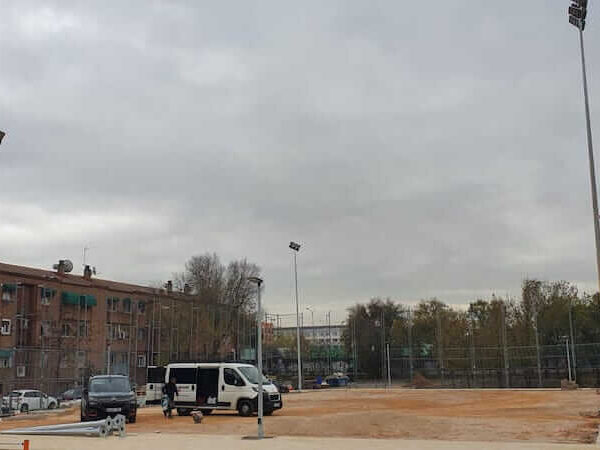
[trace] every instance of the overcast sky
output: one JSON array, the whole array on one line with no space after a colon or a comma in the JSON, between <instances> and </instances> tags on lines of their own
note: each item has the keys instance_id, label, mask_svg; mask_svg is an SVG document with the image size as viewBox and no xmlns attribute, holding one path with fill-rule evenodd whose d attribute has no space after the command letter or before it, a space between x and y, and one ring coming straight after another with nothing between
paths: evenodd
<instances>
[{"instance_id":1,"label":"overcast sky","mask_svg":"<svg viewBox=\"0 0 600 450\"><path fill-rule=\"evenodd\" d=\"M434 296L457 305L494 293L518 295L523 277L570 280L587 290L594 289L596 274L577 31L567 23L568 0L500 1L445 0L422 2L370 1L48 1L3 1L0 17L0 128L8 133L0 149L0 260L10 263L48 268L60 258L71 258L80 274L84 246L90 247L87 258L103 278L147 284L168 280L192 255L215 251L224 262L244 256L262 267L266 285L264 300L270 312L293 312L290 239L304 245L298 257L301 306L314 305L318 322L329 308L340 321L347 305L380 295L411 303ZM592 111L600 109L600 33L592 3L586 32ZM600 114L592 116L595 136L600 145Z\"/></svg>"}]
</instances>

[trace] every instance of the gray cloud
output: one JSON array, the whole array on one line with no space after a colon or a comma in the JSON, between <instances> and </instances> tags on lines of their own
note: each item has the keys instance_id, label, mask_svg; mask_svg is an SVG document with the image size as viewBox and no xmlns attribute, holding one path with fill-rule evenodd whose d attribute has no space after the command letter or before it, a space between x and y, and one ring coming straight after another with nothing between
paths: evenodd
<instances>
[{"instance_id":1,"label":"gray cloud","mask_svg":"<svg viewBox=\"0 0 600 450\"><path fill-rule=\"evenodd\" d=\"M333 309L340 320L347 305L378 294L409 302L435 295L456 305L493 292L517 295L524 276L574 280L585 290L595 287L594 253L576 32L566 24L565 5L542 1L481 3L462 1L397 4L386 2L178 2L8 2L3 6L0 83L0 126L9 133L0 150L0 257L7 262L46 267L62 256L80 262L83 246L90 245L89 259L106 278L146 283L166 279L193 254L214 250L225 260L246 256L262 266L267 283L266 301L272 311L292 311L291 268L287 244L292 238L305 244L299 257L302 301L322 311ZM594 75L600 68L593 10L587 32L592 105L600 103Z\"/></svg>"}]
</instances>

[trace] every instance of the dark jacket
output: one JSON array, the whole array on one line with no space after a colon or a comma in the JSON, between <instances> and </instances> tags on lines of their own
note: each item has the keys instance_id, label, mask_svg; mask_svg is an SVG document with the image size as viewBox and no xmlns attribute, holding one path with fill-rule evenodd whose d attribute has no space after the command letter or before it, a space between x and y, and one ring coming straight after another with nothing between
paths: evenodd
<instances>
[{"instance_id":1,"label":"dark jacket","mask_svg":"<svg viewBox=\"0 0 600 450\"><path fill-rule=\"evenodd\" d=\"M178 392L176 384L170 381L165 385L164 392L169 398L169 399L173 400L176 393L178 396Z\"/></svg>"}]
</instances>

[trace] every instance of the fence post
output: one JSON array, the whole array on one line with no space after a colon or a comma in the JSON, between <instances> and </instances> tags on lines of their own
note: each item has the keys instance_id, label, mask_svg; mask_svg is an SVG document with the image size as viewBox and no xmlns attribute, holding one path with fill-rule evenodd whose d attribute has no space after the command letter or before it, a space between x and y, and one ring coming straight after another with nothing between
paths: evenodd
<instances>
[{"instance_id":1,"label":"fence post","mask_svg":"<svg viewBox=\"0 0 600 450\"><path fill-rule=\"evenodd\" d=\"M502 327L502 331L501 329L502 334L503 348L504 364L505 382L505 387L508 388L510 387L509 372L509 365L507 344L506 327L506 308L504 300L501 305L502 305L501 313Z\"/></svg>"},{"instance_id":2,"label":"fence post","mask_svg":"<svg viewBox=\"0 0 600 450\"><path fill-rule=\"evenodd\" d=\"M538 327L538 317L537 308L534 301L533 303L534 315L534 330L535 336L536 354L537 360L538 382L538 387L542 387L541 363L540 348L539 342Z\"/></svg>"},{"instance_id":3,"label":"fence post","mask_svg":"<svg viewBox=\"0 0 600 450\"><path fill-rule=\"evenodd\" d=\"M442 328L440 311L438 310L436 314L437 321L438 339L438 354L440 373L441 385L444 386L444 364L443 359L442 336Z\"/></svg>"},{"instance_id":4,"label":"fence post","mask_svg":"<svg viewBox=\"0 0 600 450\"><path fill-rule=\"evenodd\" d=\"M408 334L409 356L409 368L410 378L411 384L413 381L414 368L413 365L413 359L412 336L412 308L409 308L408 313Z\"/></svg>"},{"instance_id":5,"label":"fence post","mask_svg":"<svg viewBox=\"0 0 600 450\"><path fill-rule=\"evenodd\" d=\"M575 349L575 343L573 327L572 312L572 299L569 299L569 321L570 331L571 351L571 355L573 363L572 362L573 370L573 381L577 383L577 363Z\"/></svg>"},{"instance_id":6,"label":"fence post","mask_svg":"<svg viewBox=\"0 0 600 450\"><path fill-rule=\"evenodd\" d=\"M475 330L472 311L470 311L469 315L470 341L470 367L472 375L472 383L474 388L476 383L475 376L476 365L475 346Z\"/></svg>"}]
</instances>

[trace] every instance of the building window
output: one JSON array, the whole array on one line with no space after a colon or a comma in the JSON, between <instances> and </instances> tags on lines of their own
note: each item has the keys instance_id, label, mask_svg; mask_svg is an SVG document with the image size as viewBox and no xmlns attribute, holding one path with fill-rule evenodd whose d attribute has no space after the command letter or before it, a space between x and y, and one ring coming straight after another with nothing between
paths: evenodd
<instances>
[{"instance_id":1,"label":"building window","mask_svg":"<svg viewBox=\"0 0 600 450\"><path fill-rule=\"evenodd\" d=\"M146 339L147 331L145 328L138 328L138 331L137 336L138 340L144 340Z\"/></svg>"},{"instance_id":2,"label":"building window","mask_svg":"<svg viewBox=\"0 0 600 450\"><path fill-rule=\"evenodd\" d=\"M2 319L1 322L0 334L3 335L11 335L11 320L9 319Z\"/></svg>"},{"instance_id":3,"label":"building window","mask_svg":"<svg viewBox=\"0 0 600 450\"><path fill-rule=\"evenodd\" d=\"M48 363L49 357L48 353L44 352L41 353L40 364L40 368L46 368L48 367Z\"/></svg>"},{"instance_id":4,"label":"building window","mask_svg":"<svg viewBox=\"0 0 600 450\"><path fill-rule=\"evenodd\" d=\"M76 356L76 363L78 368L84 368L86 365L86 352L84 351L77 351Z\"/></svg>"},{"instance_id":5,"label":"building window","mask_svg":"<svg viewBox=\"0 0 600 450\"><path fill-rule=\"evenodd\" d=\"M88 321L83 320L79 321L79 337L88 337L89 335L89 321Z\"/></svg>"},{"instance_id":6,"label":"building window","mask_svg":"<svg viewBox=\"0 0 600 450\"><path fill-rule=\"evenodd\" d=\"M107 310L111 312L117 312L118 310L119 303L120 299L115 297L108 297L107 300Z\"/></svg>"},{"instance_id":7,"label":"building window","mask_svg":"<svg viewBox=\"0 0 600 450\"><path fill-rule=\"evenodd\" d=\"M8 302L12 301L16 298L16 294L18 286L18 282L17 284L13 283L5 283L1 284L0 288L2 295L2 300L4 301L8 301Z\"/></svg>"},{"instance_id":8,"label":"building window","mask_svg":"<svg viewBox=\"0 0 600 450\"><path fill-rule=\"evenodd\" d=\"M62 326L62 332L61 336L64 337L72 337L72 332L71 325L68 323L63 323Z\"/></svg>"},{"instance_id":9,"label":"building window","mask_svg":"<svg viewBox=\"0 0 600 450\"><path fill-rule=\"evenodd\" d=\"M139 302L138 303L138 313L140 314L144 314L145 312L145 306L146 306L145 302L141 301Z\"/></svg>"},{"instance_id":10,"label":"building window","mask_svg":"<svg viewBox=\"0 0 600 450\"><path fill-rule=\"evenodd\" d=\"M42 321L41 324L41 336L46 337L51 335L51 321Z\"/></svg>"},{"instance_id":11,"label":"building window","mask_svg":"<svg viewBox=\"0 0 600 450\"><path fill-rule=\"evenodd\" d=\"M57 292L55 289L43 287L40 287L40 300L42 305L46 306L50 305L50 301L54 298Z\"/></svg>"},{"instance_id":12,"label":"building window","mask_svg":"<svg viewBox=\"0 0 600 450\"><path fill-rule=\"evenodd\" d=\"M137 360L138 365L137 365L139 368L146 367L146 355L138 355Z\"/></svg>"},{"instance_id":13,"label":"building window","mask_svg":"<svg viewBox=\"0 0 600 450\"><path fill-rule=\"evenodd\" d=\"M127 313L131 313L131 299L128 298L124 298L123 301L123 312Z\"/></svg>"},{"instance_id":14,"label":"building window","mask_svg":"<svg viewBox=\"0 0 600 450\"><path fill-rule=\"evenodd\" d=\"M0 368L11 368L12 366L10 357L6 357L8 358L0 358Z\"/></svg>"}]
</instances>

